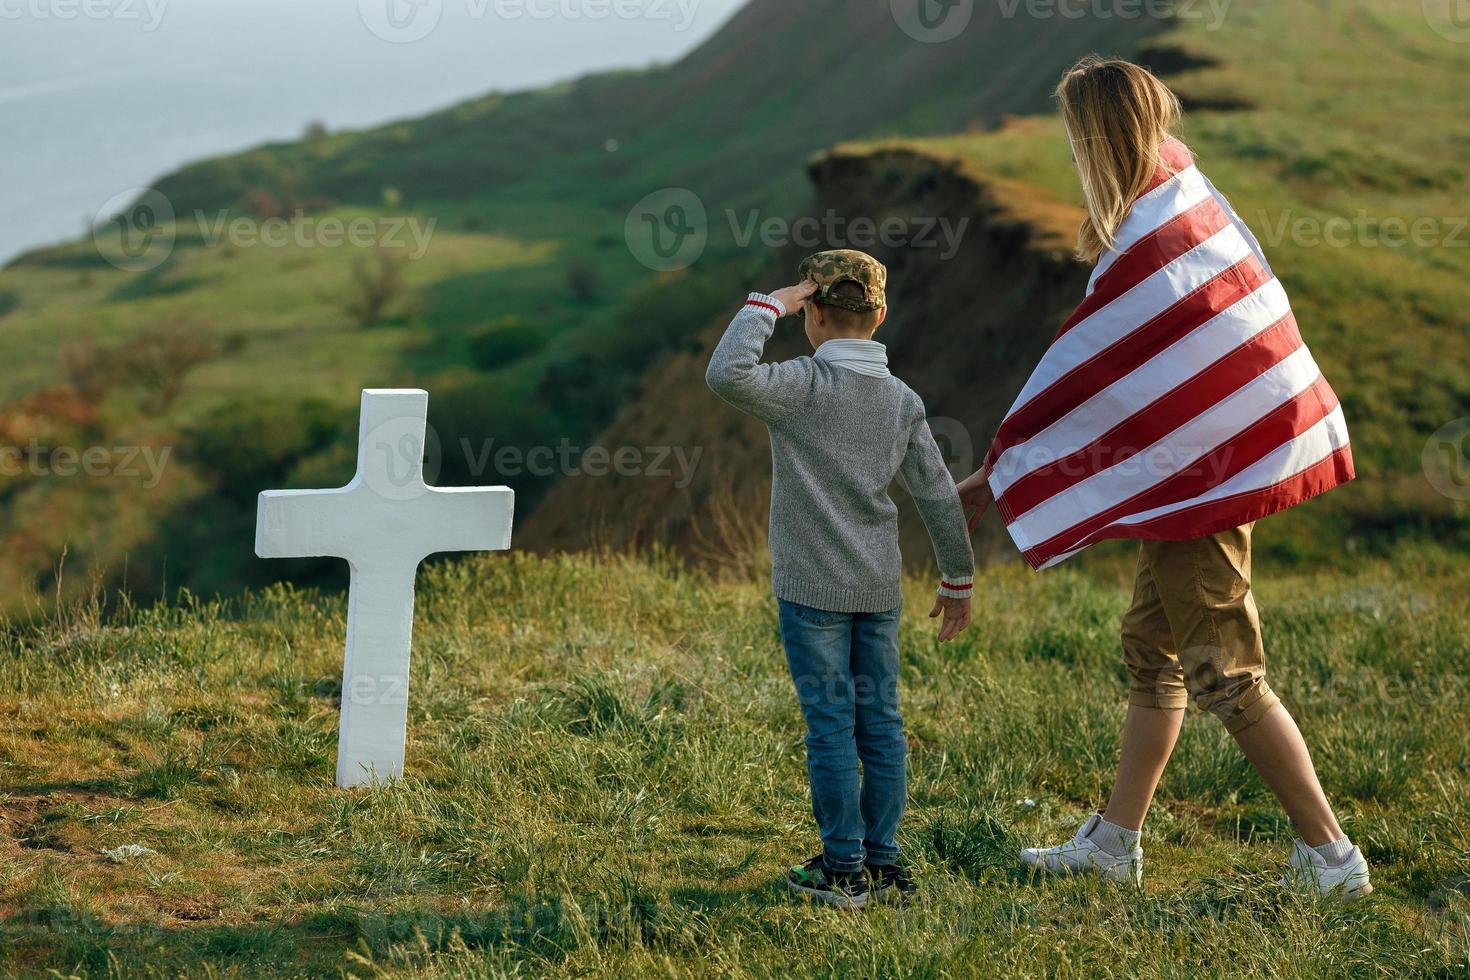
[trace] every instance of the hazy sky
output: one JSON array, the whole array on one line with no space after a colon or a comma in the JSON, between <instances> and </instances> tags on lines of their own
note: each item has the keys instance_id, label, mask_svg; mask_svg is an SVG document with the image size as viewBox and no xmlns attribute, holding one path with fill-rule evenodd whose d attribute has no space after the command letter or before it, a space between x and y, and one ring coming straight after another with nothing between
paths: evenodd
<instances>
[{"instance_id":1,"label":"hazy sky","mask_svg":"<svg viewBox=\"0 0 1470 980\"><path fill-rule=\"evenodd\" d=\"M191 159L299 135L313 119L341 129L415 115L494 89L523 89L601 69L673 60L705 39L746 0L0 0L0 263L27 247L78 236L103 204Z\"/></svg>"}]
</instances>

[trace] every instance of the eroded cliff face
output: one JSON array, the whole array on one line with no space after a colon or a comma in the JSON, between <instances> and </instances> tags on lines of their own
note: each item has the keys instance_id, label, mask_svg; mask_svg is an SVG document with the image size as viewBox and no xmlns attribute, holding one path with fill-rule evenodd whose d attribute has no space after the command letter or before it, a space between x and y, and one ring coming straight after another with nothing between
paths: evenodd
<instances>
[{"instance_id":1,"label":"eroded cliff face","mask_svg":"<svg viewBox=\"0 0 1470 980\"><path fill-rule=\"evenodd\" d=\"M1088 272L1069 253L1081 212L1022 184L988 178L960 163L898 147L833 151L810 166L817 199L810 218L854 236L856 218L905 231L867 249L889 265L890 317L876 338L888 344L892 369L925 399L935 432L958 474L979 465L995 428L1058 329L1084 292ZM571 477L551 493L518 535L517 544L543 551L665 546L702 563L757 563L764 539L769 487L769 444L764 426L726 406L705 388L704 374L710 350L726 324L720 321L704 332L700 350L678 355L650 371L640 396L599 439L602 447L669 447L663 473ZM904 554L916 565L930 560L927 539L916 516L895 486L903 517ZM769 361L811 353L796 319L783 320L766 354ZM804 249L792 247L777 253L757 288L773 289L790 279ZM993 516L976 542L981 559L1013 554ZM642 459L650 463L659 453L645 451ZM732 315L743 297L731 296Z\"/></svg>"}]
</instances>

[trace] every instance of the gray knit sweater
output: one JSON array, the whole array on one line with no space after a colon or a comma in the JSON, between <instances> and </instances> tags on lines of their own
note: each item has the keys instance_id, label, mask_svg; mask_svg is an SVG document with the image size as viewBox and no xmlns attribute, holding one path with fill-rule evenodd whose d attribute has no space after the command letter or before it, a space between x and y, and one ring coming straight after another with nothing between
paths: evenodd
<instances>
[{"instance_id":1,"label":"gray knit sweater","mask_svg":"<svg viewBox=\"0 0 1470 980\"><path fill-rule=\"evenodd\" d=\"M882 367L875 376L816 357L769 364L760 363L764 348L784 308L770 295L753 294L716 347L706 375L710 388L729 404L764 421L769 428L773 466L769 534L776 597L832 612L886 612L902 604L897 509L887 491L897 477L914 498L931 538L943 580L940 594L968 598L972 589L973 555L962 507L953 481L930 430L921 398Z\"/></svg>"}]
</instances>

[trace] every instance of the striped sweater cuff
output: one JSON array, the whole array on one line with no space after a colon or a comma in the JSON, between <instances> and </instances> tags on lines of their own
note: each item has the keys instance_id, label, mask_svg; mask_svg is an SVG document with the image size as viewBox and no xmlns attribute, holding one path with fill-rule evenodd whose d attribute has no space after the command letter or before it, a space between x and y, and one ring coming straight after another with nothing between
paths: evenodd
<instances>
[{"instance_id":1,"label":"striped sweater cuff","mask_svg":"<svg viewBox=\"0 0 1470 980\"><path fill-rule=\"evenodd\" d=\"M753 307L769 313L778 319L786 315L786 310L783 304L772 295L760 293L751 293L746 302L748 308Z\"/></svg>"},{"instance_id":2,"label":"striped sweater cuff","mask_svg":"<svg viewBox=\"0 0 1470 980\"><path fill-rule=\"evenodd\" d=\"M973 591L973 575L964 577L944 577L938 590L940 596L963 599L972 597Z\"/></svg>"}]
</instances>

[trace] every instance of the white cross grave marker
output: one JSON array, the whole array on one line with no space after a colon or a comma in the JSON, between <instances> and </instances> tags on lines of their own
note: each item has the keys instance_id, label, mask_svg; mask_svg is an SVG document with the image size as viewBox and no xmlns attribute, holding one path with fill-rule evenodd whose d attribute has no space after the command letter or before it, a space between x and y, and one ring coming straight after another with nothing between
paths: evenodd
<instances>
[{"instance_id":1,"label":"white cross grave marker","mask_svg":"<svg viewBox=\"0 0 1470 980\"><path fill-rule=\"evenodd\" d=\"M407 695L416 569L428 555L450 551L505 550L510 547L514 494L509 488L436 488L425 485L423 469L428 394L423 390L365 390L362 394L357 472L352 481L340 489L265 491L259 497L255 552L262 558L338 557L348 560L351 570L336 782L341 788L398 778L402 773L406 739Z\"/></svg>"}]
</instances>

